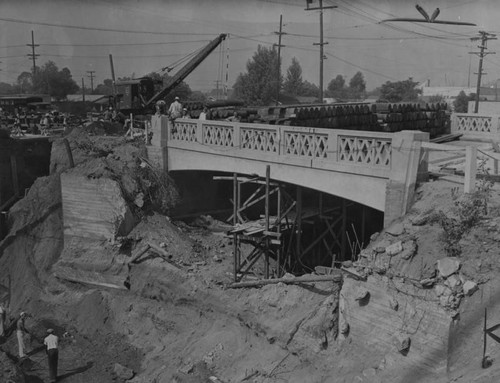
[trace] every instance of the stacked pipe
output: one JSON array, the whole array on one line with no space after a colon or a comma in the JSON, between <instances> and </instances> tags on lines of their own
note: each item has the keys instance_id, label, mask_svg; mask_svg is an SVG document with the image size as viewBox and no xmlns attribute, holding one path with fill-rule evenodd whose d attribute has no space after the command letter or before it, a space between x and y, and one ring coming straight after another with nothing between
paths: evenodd
<instances>
[{"instance_id":1,"label":"stacked pipe","mask_svg":"<svg viewBox=\"0 0 500 383\"><path fill-rule=\"evenodd\" d=\"M430 133L431 137L446 133L449 128L450 120L447 110L447 104L443 103L425 104L426 105L401 103L399 104L372 104L372 110L376 113L381 130L387 132L395 132L403 130L418 130Z\"/></svg>"},{"instance_id":2,"label":"stacked pipe","mask_svg":"<svg viewBox=\"0 0 500 383\"><path fill-rule=\"evenodd\" d=\"M351 104L349 105L334 105L315 107L301 107L295 108L294 112L295 118L294 117L289 125L296 126L318 127L325 128L376 131L379 129L377 115L372 112L369 104Z\"/></svg>"}]
</instances>

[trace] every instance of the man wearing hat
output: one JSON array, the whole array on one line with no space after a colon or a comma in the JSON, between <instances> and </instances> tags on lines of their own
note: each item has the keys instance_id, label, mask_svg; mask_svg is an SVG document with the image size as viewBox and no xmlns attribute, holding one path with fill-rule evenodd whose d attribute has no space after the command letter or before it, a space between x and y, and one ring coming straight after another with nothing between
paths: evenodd
<instances>
[{"instance_id":1,"label":"man wearing hat","mask_svg":"<svg viewBox=\"0 0 500 383\"><path fill-rule=\"evenodd\" d=\"M179 100L179 97L176 96L174 102L170 105L169 110L169 114L171 119L174 120L181 117L183 112L183 108L182 105Z\"/></svg>"},{"instance_id":2,"label":"man wearing hat","mask_svg":"<svg viewBox=\"0 0 500 383\"><path fill-rule=\"evenodd\" d=\"M58 337L54 334L54 330L50 328L47 331L47 335L44 340L44 345L46 346L46 350L48 357L49 374L50 382L56 382L57 378L58 360Z\"/></svg>"}]
</instances>

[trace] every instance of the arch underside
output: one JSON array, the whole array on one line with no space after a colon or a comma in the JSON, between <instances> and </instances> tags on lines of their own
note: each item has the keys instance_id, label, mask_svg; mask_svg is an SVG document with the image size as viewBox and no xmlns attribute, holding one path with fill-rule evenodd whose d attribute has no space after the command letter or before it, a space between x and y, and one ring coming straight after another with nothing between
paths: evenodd
<instances>
[{"instance_id":1,"label":"arch underside","mask_svg":"<svg viewBox=\"0 0 500 383\"><path fill-rule=\"evenodd\" d=\"M385 211L386 190L387 178L355 174L347 172L337 172L305 166L301 166L260 160L212 154L173 148L169 148L168 157L168 171L217 171L250 175L266 176L266 166L271 165L270 177L274 180L305 187L350 200L370 207L380 211Z\"/></svg>"}]
</instances>

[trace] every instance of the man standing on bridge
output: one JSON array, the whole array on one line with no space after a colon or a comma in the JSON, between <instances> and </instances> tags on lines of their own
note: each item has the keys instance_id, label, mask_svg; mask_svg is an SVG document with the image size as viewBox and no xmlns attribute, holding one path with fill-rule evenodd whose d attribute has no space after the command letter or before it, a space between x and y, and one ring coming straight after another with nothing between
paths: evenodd
<instances>
[{"instance_id":1,"label":"man standing on bridge","mask_svg":"<svg viewBox=\"0 0 500 383\"><path fill-rule=\"evenodd\" d=\"M182 117L183 109L182 105L179 101L179 97L176 96L174 102L170 105L169 110L169 115L171 120L175 120L176 119Z\"/></svg>"}]
</instances>

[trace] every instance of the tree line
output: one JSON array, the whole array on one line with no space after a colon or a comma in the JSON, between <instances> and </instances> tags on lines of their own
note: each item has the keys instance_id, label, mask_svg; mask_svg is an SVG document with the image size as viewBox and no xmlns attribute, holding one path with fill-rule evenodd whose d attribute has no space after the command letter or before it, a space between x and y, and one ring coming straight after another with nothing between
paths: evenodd
<instances>
[{"instance_id":1,"label":"tree line","mask_svg":"<svg viewBox=\"0 0 500 383\"><path fill-rule=\"evenodd\" d=\"M297 58L292 58L291 63L283 75L279 73L279 60L276 48L272 47L268 48L259 45L256 51L246 65L246 71L239 74L233 86L233 92L231 98L244 101L248 105L267 105L276 104L277 98L284 103L298 102L297 97L313 97L319 103L319 87L302 78L302 68ZM362 100L369 96L388 102L417 101L421 92L411 78L403 81L388 81L371 92L367 92L366 83L363 73L358 70L348 82L345 76L338 74L330 80L324 93L324 98L333 98L337 101L351 101ZM82 89L74 80L68 68L59 69L53 61L49 61L36 69L35 72L23 72L19 75L15 84L0 83L0 94L36 93L48 94L57 100L64 100L68 94L82 93ZM193 92L187 83L183 82L173 91L184 100L205 101L207 96L200 92ZM92 93L103 95L112 95L113 89L112 79L105 79L101 84L97 84ZM150 73L149 76L156 80L165 80L170 77L166 74ZM125 80L131 78L124 77L117 80ZM86 93L90 93L90 89L85 89Z\"/></svg>"}]
</instances>

